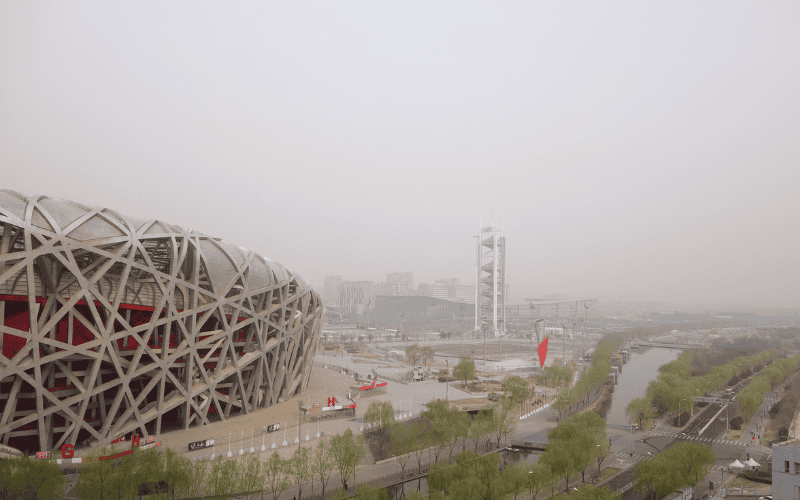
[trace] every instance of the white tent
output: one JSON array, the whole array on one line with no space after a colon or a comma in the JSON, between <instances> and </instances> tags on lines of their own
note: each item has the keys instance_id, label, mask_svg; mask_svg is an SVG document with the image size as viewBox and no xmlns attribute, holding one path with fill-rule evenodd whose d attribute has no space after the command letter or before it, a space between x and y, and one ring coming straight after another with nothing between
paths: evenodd
<instances>
[{"instance_id":1,"label":"white tent","mask_svg":"<svg viewBox=\"0 0 800 500\"><path fill-rule=\"evenodd\" d=\"M744 466L738 459L736 460L728 466L730 467L733 468L744 468Z\"/></svg>"},{"instance_id":2,"label":"white tent","mask_svg":"<svg viewBox=\"0 0 800 500\"><path fill-rule=\"evenodd\" d=\"M760 465L757 462L756 463L752 457L746 462L745 462L747 466L756 467Z\"/></svg>"}]
</instances>

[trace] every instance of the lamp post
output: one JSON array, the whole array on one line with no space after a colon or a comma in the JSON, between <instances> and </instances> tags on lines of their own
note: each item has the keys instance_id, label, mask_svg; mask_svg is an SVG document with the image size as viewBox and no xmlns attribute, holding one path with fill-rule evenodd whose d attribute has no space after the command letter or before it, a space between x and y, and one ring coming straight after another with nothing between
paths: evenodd
<instances>
[{"instance_id":1,"label":"lamp post","mask_svg":"<svg viewBox=\"0 0 800 500\"><path fill-rule=\"evenodd\" d=\"M298 412L299 410L298 417L298 451L302 446L301 428L302 418L302 401L298 399Z\"/></svg>"},{"instance_id":2,"label":"lamp post","mask_svg":"<svg viewBox=\"0 0 800 500\"><path fill-rule=\"evenodd\" d=\"M680 402L687 400L688 402L688 398L684 398L679 401L679 410L678 414L679 418L679 426L683 427L682 426L681 424L682 420L680 416Z\"/></svg>"},{"instance_id":3,"label":"lamp post","mask_svg":"<svg viewBox=\"0 0 800 500\"><path fill-rule=\"evenodd\" d=\"M726 405L725 410L726 408L726 432L729 432L730 428L729 427L729 419L728 406L730 405Z\"/></svg>"},{"instance_id":4,"label":"lamp post","mask_svg":"<svg viewBox=\"0 0 800 500\"><path fill-rule=\"evenodd\" d=\"M446 369L447 373L446 386L446 401L449 401L449 360L446 359Z\"/></svg>"},{"instance_id":5,"label":"lamp post","mask_svg":"<svg viewBox=\"0 0 800 500\"><path fill-rule=\"evenodd\" d=\"M630 454L631 458L633 456L634 448L633 428L633 426L632 422L630 426L631 436L631 449Z\"/></svg>"}]
</instances>

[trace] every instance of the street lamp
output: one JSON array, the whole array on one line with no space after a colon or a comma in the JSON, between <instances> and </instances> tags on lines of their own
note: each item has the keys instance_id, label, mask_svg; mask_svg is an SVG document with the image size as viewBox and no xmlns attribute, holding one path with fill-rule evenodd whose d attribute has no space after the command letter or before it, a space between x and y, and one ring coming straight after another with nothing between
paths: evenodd
<instances>
[{"instance_id":1,"label":"street lamp","mask_svg":"<svg viewBox=\"0 0 800 500\"><path fill-rule=\"evenodd\" d=\"M730 428L729 427L729 417L728 406L730 405L726 405L725 410L726 408L726 432L729 432Z\"/></svg>"},{"instance_id":2,"label":"street lamp","mask_svg":"<svg viewBox=\"0 0 800 500\"><path fill-rule=\"evenodd\" d=\"M302 420L302 401L298 399L298 408L299 412L298 417L298 451L302 446L301 430Z\"/></svg>"},{"instance_id":3,"label":"street lamp","mask_svg":"<svg viewBox=\"0 0 800 500\"><path fill-rule=\"evenodd\" d=\"M446 386L446 401L449 401L449 361L450 360L446 359L446 369L447 373Z\"/></svg>"},{"instance_id":4,"label":"street lamp","mask_svg":"<svg viewBox=\"0 0 800 500\"><path fill-rule=\"evenodd\" d=\"M679 422L678 422L680 427L682 427L681 423L682 421L681 417L680 416L680 403L685 400L688 400L688 398L684 398L679 401L679 413L678 411Z\"/></svg>"}]
</instances>

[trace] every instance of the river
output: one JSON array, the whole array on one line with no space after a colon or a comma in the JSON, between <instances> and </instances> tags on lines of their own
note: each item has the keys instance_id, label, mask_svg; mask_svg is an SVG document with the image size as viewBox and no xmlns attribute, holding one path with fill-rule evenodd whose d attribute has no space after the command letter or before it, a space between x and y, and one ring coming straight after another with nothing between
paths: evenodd
<instances>
[{"instance_id":1,"label":"river","mask_svg":"<svg viewBox=\"0 0 800 500\"><path fill-rule=\"evenodd\" d=\"M632 352L628 363L624 364L612 397L612 402L606 417L607 422L613 424L629 424L629 419L625 412L628 405L633 399L645 396L649 383L657 378L659 367L677 359L684 352L676 349L656 348L640 348Z\"/></svg>"}]
</instances>

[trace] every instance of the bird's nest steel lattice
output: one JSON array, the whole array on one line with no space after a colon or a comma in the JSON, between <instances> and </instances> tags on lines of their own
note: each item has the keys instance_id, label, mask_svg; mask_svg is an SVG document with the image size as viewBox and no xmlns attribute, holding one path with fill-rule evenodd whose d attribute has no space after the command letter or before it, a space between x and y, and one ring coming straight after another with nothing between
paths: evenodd
<instances>
[{"instance_id":1,"label":"bird's nest steel lattice","mask_svg":"<svg viewBox=\"0 0 800 500\"><path fill-rule=\"evenodd\" d=\"M269 406L302 390L309 383L314 352L321 330L323 309L320 297L306 282L277 263L230 243L156 220L143 220L121 215L112 210L42 196L29 198L11 191L0 191L0 381L0 441L22 449L47 451L65 444L105 443L127 433L154 434L170 428L189 428Z\"/></svg>"}]
</instances>

